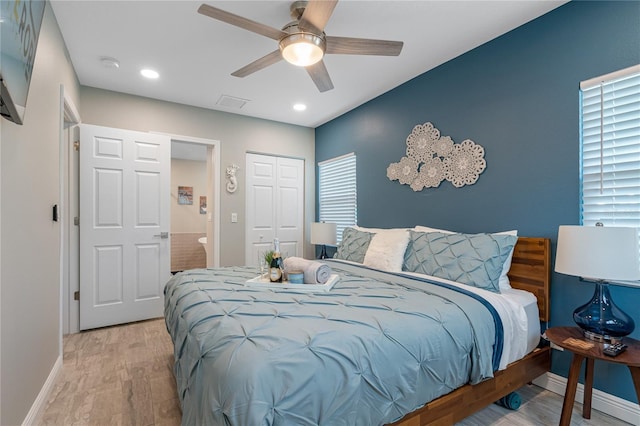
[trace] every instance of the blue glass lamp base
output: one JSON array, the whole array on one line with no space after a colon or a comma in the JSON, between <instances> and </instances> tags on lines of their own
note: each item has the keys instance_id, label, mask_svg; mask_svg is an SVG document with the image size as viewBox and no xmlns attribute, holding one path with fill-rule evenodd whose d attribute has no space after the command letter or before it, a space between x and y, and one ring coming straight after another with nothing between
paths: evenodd
<instances>
[{"instance_id":1,"label":"blue glass lamp base","mask_svg":"<svg viewBox=\"0 0 640 426\"><path fill-rule=\"evenodd\" d=\"M583 329L585 336L590 339L602 342L610 342L615 343L621 341L622 337L626 336L633 332L635 325L633 319L614 304L611 298L607 283L603 282L596 282L594 294L590 301L576 309L573 314L574 320L579 327Z\"/></svg>"}]
</instances>

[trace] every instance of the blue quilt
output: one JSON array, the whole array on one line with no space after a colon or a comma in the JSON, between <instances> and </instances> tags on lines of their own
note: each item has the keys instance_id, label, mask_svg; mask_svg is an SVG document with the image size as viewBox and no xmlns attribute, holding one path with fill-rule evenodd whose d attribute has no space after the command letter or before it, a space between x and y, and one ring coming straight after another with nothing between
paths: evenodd
<instances>
[{"instance_id":1,"label":"blue quilt","mask_svg":"<svg viewBox=\"0 0 640 426\"><path fill-rule=\"evenodd\" d=\"M502 327L496 313L486 301L471 293L408 277L329 260L333 272L340 274L340 280L329 293L309 293L292 290L275 290L246 287L245 282L258 274L256 268L235 267L186 271L173 277L165 287L165 321L174 344L176 382L183 413L182 425L380 425L393 422L430 401L468 383L474 384L493 376L494 361L501 350Z\"/></svg>"}]
</instances>

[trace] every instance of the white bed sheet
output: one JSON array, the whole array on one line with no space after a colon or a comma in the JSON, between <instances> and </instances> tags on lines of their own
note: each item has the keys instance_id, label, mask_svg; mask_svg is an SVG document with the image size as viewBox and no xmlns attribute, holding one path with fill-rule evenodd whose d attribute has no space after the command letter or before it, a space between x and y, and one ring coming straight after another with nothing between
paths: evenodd
<instances>
[{"instance_id":1,"label":"white bed sheet","mask_svg":"<svg viewBox=\"0 0 640 426\"><path fill-rule=\"evenodd\" d=\"M540 328L539 313L536 297L532 293L517 289L502 289L500 294L444 279L411 272L402 272L402 274L424 278L453 285L482 296L493 306L503 322L504 343L502 355L499 365L499 370L505 369L509 364L522 358L538 346L541 332ZM331 260L336 261L357 264L359 263L336 259Z\"/></svg>"}]
</instances>

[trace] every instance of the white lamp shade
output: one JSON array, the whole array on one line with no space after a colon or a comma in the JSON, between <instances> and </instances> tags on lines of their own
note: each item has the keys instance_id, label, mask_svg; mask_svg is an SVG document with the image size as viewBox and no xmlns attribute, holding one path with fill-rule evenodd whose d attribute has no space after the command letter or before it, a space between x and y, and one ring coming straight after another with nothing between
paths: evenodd
<instances>
[{"instance_id":1,"label":"white lamp shade","mask_svg":"<svg viewBox=\"0 0 640 426\"><path fill-rule=\"evenodd\" d=\"M311 228L310 239L312 244L317 245L336 245L336 230L337 228L335 223L315 222L311 224Z\"/></svg>"},{"instance_id":2,"label":"white lamp shade","mask_svg":"<svg viewBox=\"0 0 640 426\"><path fill-rule=\"evenodd\" d=\"M640 251L638 239L638 232L637 228L619 227L587 226L559 226L555 271L561 273L589 279L609 281L613 280L632 281L640 280ZM640 286L640 282L624 284Z\"/></svg>"}]
</instances>

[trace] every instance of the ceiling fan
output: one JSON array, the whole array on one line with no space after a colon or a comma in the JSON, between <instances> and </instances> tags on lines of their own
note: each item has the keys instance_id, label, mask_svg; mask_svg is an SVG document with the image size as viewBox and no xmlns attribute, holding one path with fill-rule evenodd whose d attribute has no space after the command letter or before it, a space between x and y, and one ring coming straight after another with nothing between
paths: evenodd
<instances>
[{"instance_id":1,"label":"ceiling fan","mask_svg":"<svg viewBox=\"0 0 640 426\"><path fill-rule=\"evenodd\" d=\"M404 42L396 41L328 36L324 33L324 29L336 5L338 0L311 0L309 1L296 1L291 4L290 11L293 21L287 24L280 30L231 13L203 3L198 9L199 13L217 20L242 28L278 41L279 48L268 54L235 71L231 75L238 77L245 77L255 72L274 64L283 59L295 65L305 68L321 93L333 89L333 84L322 58L326 54L376 55L383 56L399 56Z\"/></svg>"}]
</instances>

